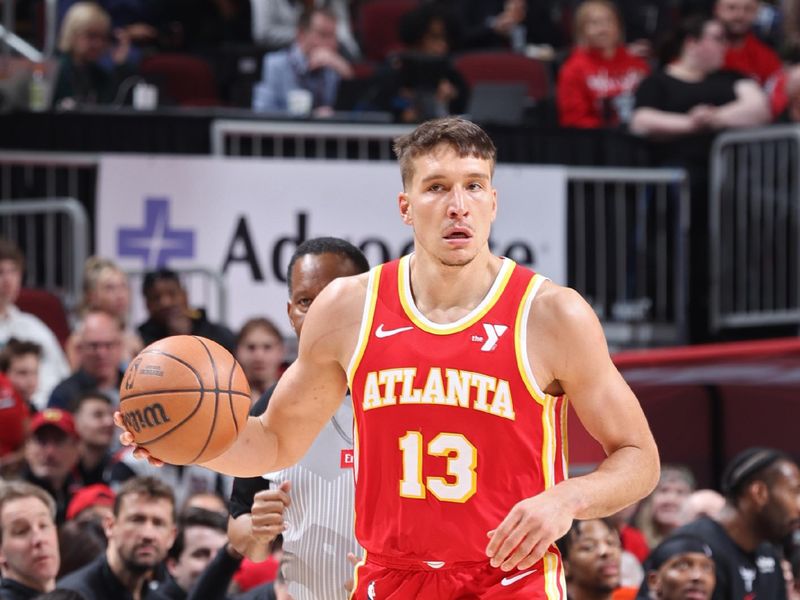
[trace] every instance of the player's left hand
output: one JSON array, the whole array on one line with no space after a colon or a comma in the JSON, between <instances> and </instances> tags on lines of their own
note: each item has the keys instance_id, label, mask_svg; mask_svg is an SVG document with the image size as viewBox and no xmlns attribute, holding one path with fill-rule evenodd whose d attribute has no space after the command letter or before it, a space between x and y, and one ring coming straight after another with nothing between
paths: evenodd
<instances>
[{"instance_id":1,"label":"player's left hand","mask_svg":"<svg viewBox=\"0 0 800 600\"><path fill-rule=\"evenodd\" d=\"M512 508L504 520L495 530L488 532L490 539L486 552L492 566L507 571L528 569L542 558L549 547L569 530L573 517L564 508L564 504L551 489L534 497L520 501Z\"/></svg>"}]
</instances>

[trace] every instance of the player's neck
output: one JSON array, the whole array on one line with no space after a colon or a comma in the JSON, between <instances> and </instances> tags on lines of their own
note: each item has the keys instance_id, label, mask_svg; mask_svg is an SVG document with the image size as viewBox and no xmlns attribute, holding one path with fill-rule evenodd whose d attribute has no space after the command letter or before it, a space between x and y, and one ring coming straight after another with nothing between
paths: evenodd
<instances>
[{"instance_id":1,"label":"player's neck","mask_svg":"<svg viewBox=\"0 0 800 600\"><path fill-rule=\"evenodd\" d=\"M431 321L445 323L455 321L467 314L480 304L492 286L502 265L502 259L491 254L487 251L478 254L470 263L459 266L449 266L423 252L417 252L411 257L410 270L411 289L416 307Z\"/></svg>"}]
</instances>

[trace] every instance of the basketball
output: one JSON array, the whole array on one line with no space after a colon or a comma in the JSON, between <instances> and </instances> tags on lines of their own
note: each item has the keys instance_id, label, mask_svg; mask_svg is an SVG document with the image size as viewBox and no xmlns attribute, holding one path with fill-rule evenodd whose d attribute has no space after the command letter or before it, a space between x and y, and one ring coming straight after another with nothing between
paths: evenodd
<instances>
[{"instance_id":1,"label":"basketball","mask_svg":"<svg viewBox=\"0 0 800 600\"><path fill-rule=\"evenodd\" d=\"M180 335L165 338L146 347L130 362L120 387L120 408L126 428L131 432L137 444L147 449L153 457L175 465L201 463L219 456L232 445L247 420L251 401L249 384L241 367L230 352L212 340L200 336Z\"/></svg>"}]
</instances>

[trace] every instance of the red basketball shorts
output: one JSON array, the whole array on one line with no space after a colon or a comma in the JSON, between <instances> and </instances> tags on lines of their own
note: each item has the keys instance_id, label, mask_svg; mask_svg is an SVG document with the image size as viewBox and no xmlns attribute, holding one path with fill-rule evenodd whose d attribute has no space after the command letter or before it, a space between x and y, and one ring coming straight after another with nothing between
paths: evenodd
<instances>
[{"instance_id":1,"label":"red basketball shorts","mask_svg":"<svg viewBox=\"0 0 800 600\"><path fill-rule=\"evenodd\" d=\"M388 559L368 554L366 561L356 566L355 585L351 600L465 600L469 599L496 600L566 600L566 591L557 573L550 578L549 585L544 573L543 560L528 569L506 572L492 567L488 562L474 563L456 563L449 565L419 563L415 565L398 564Z\"/></svg>"}]
</instances>

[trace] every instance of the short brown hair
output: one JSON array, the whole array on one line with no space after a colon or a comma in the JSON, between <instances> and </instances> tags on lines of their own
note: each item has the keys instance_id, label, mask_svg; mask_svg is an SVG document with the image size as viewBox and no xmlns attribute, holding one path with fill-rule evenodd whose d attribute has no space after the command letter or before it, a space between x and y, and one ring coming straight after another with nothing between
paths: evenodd
<instances>
[{"instance_id":1,"label":"short brown hair","mask_svg":"<svg viewBox=\"0 0 800 600\"><path fill-rule=\"evenodd\" d=\"M174 522L176 517L175 512L175 498L172 489L164 482L158 478L146 476L142 476L129 479L125 481L118 491L114 502L113 511L115 517L119 515L122 499L126 496L139 494L154 499L167 499L172 505L172 517Z\"/></svg>"},{"instance_id":2,"label":"short brown hair","mask_svg":"<svg viewBox=\"0 0 800 600\"><path fill-rule=\"evenodd\" d=\"M8 481L0 483L0 511L1 513L5 503L22 498L28 498L32 497L40 500L44 503L53 519L55 519L56 511L56 506L54 500L47 491L40 487L23 481ZM3 537L2 523L0 520L0 542Z\"/></svg>"},{"instance_id":3,"label":"short brown hair","mask_svg":"<svg viewBox=\"0 0 800 600\"><path fill-rule=\"evenodd\" d=\"M24 267L24 256L19 247L12 241L4 238L0 238L0 261L7 260L11 260L16 264L20 271L22 271Z\"/></svg>"},{"instance_id":4,"label":"short brown hair","mask_svg":"<svg viewBox=\"0 0 800 600\"><path fill-rule=\"evenodd\" d=\"M413 159L423 154L429 153L442 144L446 144L456 151L460 157L472 156L491 161L493 174L497 151L494 144L486 132L479 125L460 117L444 117L422 123L410 133L397 138L394 143L394 151L400 164L402 180L405 188L414 176L412 164Z\"/></svg>"},{"instance_id":5,"label":"short brown hair","mask_svg":"<svg viewBox=\"0 0 800 600\"><path fill-rule=\"evenodd\" d=\"M238 333L236 339L236 345L237 347L242 343L243 339L253 331L259 329L265 329L274 337L276 337L282 345L284 341L282 334L274 323L269 319L262 317L255 317L248 320L242 327Z\"/></svg>"},{"instance_id":6,"label":"short brown hair","mask_svg":"<svg viewBox=\"0 0 800 600\"><path fill-rule=\"evenodd\" d=\"M6 344L0 352L0 372L5 373L10 369L12 361L18 357L30 354L34 354L37 358L41 358L42 354L42 349L40 345L34 342L20 340L13 337L8 340Z\"/></svg>"}]
</instances>

